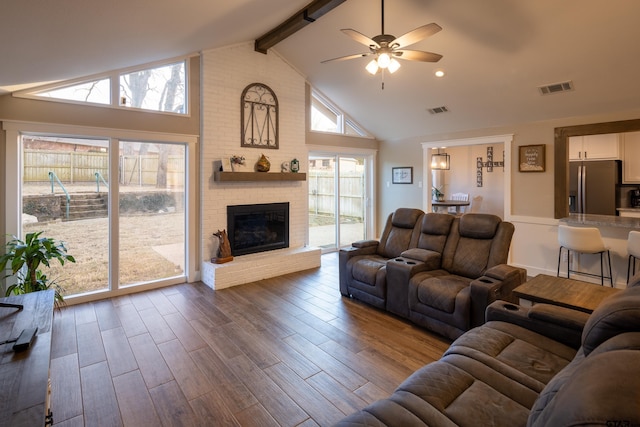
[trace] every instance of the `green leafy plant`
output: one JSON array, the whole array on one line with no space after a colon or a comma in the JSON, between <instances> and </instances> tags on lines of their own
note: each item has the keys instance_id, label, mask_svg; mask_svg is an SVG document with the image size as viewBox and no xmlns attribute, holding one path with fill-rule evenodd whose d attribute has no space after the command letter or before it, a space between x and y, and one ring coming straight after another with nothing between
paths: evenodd
<instances>
[{"instance_id":1,"label":"green leafy plant","mask_svg":"<svg viewBox=\"0 0 640 427\"><path fill-rule=\"evenodd\" d=\"M14 236L6 245L6 253L0 257L0 271L4 271L9 264L12 274L3 277L16 276L17 282L6 288L6 297L12 294L16 295L45 290L52 288L55 290L55 299L56 305L63 303L62 289L55 279L49 279L40 269L42 265L50 268L50 261L56 259L63 265L67 261L75 263L75 258L67 253L67 249L64 242L56 242L53 238L40 237L41 232L28 233L23 241Z\"/></svg>"},{"instance_id":2,"label":"green leafy plant","mask_svg":"<svg viewBox=\"0 0 640 427\"><path fill-rule=\"evenodd\" d=\"M444 198L444 194L440 189L435 187L436 186L432 186L432 200L443 200Z\"/></svg>"}]
</instances>

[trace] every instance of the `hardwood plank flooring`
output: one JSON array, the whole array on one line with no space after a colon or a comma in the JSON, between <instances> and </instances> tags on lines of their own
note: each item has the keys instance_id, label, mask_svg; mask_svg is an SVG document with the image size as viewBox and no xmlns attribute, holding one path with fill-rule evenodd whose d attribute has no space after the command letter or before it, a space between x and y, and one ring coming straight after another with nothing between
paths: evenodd
<instances>
[{"instance_id":1,"label":"hardwood plank flooring","mask_svg":"<svg viewBox=\"0 0 640 427\"><path fill-rule=\"evenodd\" d=\"M51 371L54 426L327 426L378 399L388 396L411 372L441 356L451 342L384 312L341 296L338 287L338 255L334 253L322 255L322 267L218 291L212 290L202 283L186 284L64 308L54 314Z\"/></svg>"}]
</instances>

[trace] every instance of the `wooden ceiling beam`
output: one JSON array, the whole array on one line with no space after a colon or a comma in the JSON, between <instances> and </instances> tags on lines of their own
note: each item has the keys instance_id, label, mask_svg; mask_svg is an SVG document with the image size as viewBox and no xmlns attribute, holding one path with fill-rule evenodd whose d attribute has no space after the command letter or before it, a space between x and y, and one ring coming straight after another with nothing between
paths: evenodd
<instances>
[{"instance_id":1,"label":"wooden ceiling beam","mask_svg":"<svg viewBox=\"0 0 640 427\"><path fill-rule=\"evenodd\" d=\"M255 51L266 54L267 50L319 18L347 0L314 0L309 4L282 23L259 38L255 42Z\"/></svg>"}]
</instances>

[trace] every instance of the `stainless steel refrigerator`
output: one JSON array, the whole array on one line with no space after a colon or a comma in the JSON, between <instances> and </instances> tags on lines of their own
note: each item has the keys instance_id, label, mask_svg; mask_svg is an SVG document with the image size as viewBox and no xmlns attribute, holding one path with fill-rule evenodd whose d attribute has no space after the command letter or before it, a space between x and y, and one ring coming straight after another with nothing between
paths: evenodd
<instances>
[{"instance_id":1,"label":"stainless steel refrigerator","mask_svg":"<svg viewBox=\"0 0 640 427\"><path fill-rule=\"evenodd\" d=\"M604 160L600 161L570 162L569 193L569 209L571 213L578 213L608 215L617 215L616 209L619 205L619 198L617 187L620 183L621 171L621 162L617 160Z\"/></svg>"}]
</instances>

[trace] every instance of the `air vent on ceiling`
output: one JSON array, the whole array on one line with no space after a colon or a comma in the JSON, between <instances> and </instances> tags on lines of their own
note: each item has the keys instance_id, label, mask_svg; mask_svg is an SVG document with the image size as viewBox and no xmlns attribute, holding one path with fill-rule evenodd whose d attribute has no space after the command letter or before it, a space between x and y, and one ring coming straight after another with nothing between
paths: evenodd
<instances>
[{"instance_id":1,"label":"air vent on ceiling","mask_svg":"<svg viewBox=\"0 0 640 427\"><path fill-rule=\"evenodd\" d=\"M444 113L449 111L447 107L445 106L439 106L441 107L429 108L428 110L431 114L435 114Z\"/></svg>"},{"instance_id":2,"label":"air vent on ceiling","mask_svg":"<svg viewBox=\"0 0 640 427\"><path fill-rule=\"evenodd\" d=\"M566 82L558 83L541 86L538 88L541 94L545 95L573 90L573 84L570 80Z\"/></svg>"}]
</instances>

